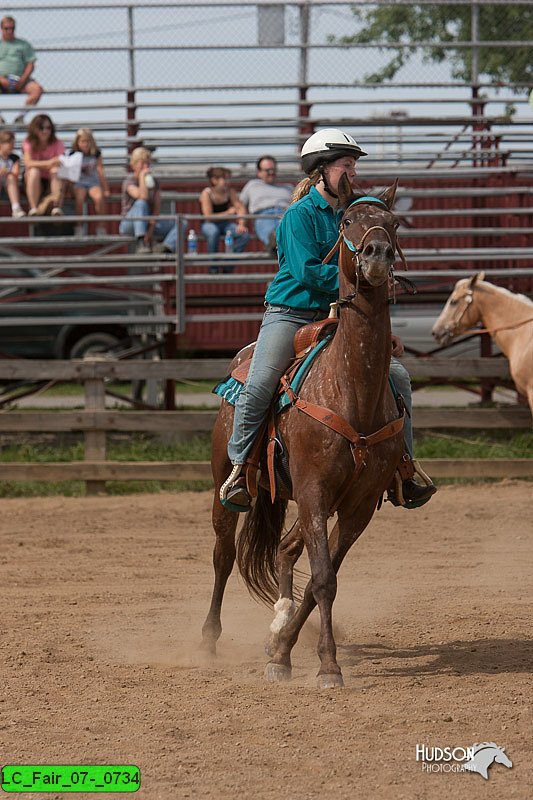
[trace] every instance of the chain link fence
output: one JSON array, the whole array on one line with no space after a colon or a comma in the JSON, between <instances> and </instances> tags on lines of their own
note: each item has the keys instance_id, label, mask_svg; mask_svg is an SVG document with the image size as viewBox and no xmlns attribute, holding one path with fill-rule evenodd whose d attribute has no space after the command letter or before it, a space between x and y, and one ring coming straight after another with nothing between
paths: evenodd
<instances>
[{"instance_id":1,"label":"chain link fence","mask_svg":"<svg viewBox=\"0 0 533 800\"><path fill-rule=\"evenodd\" d=\"M533 37L533 10L528 0L489 2L481 0L408 3L398 0L356 4L321 1L290 3L159 3L134 0L128 4L98 6L81 4L27 6L24 2L10 7L17 20L17 34L32 41L39 55L39 75L50 90L83 91L137 85L155 89L162 85L187 86L253 85L263 83L294 86L303 79L310 84L356 84L381 71L401 51L405 62L394 81L424 84L454 80L470 83L478 71L485 83L500 63L495 79L531 87L533 71L530 56ZM425 69L420 71L421 56L426 58ZM128 47L136 49L130 60ZM434 52L435 63L428 57Z\"/></svg>"},{"instance_id":2,"label":"chain link fence","mask_svg":"<svg viewBox=\"0 0 533 800\"><path fill-rule=\"evenodd\" d=\"M402 150L408 145L400 131L418 125L434 135L451 119L459 132L468 122L469 115L482 113L528 124L532 116L526 102L533 80L530 55L533 42L533 7L525 0L490 2L467 0L409 3L399 0L369 3L315 2L176 2L172 3L136 2L92 6L73 0L68 4L31 6L15 1L9 9L17 21L17 35L30 41L38 53L35 76L47 89L38 109L49 110L59 127L99 126L101 144L117 146L138 131L125 127L127 92L131 103L129 118L155 132L151 143L169 156L187 143L192 147L202 141L219 152L221 160L235 161L238 150L243 163L252 163L264 142L281 161L294 159L299 143L316 127L337 123L350 129L366 120L371 138L382 139L381 153L387 150L385 131L395 131L391 153L398 150L398 130ZM20 110L20 98L3 96L3 110Z\"/></svg>"}]
</instances>

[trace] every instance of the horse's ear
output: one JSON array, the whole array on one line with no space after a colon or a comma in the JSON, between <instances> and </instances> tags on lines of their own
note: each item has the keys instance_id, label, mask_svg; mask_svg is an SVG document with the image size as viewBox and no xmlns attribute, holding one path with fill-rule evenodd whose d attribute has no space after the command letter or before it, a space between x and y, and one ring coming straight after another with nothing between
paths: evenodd
<instances>
[{"instance_id":1,"label":"horse's ear","mask_svg":"<svg viewBox=\"0 0 533 800\"><path fill-rule=\"evenodd\" d=\"M482 272L476 273L470 280L470 288L473 288L475 284L485 279L485 273L483 270Z\"/></svg>"},{"instance_id":2,"label":"horse's ear","mask_svg":"<svg viewBox=\"0 0 533 800\"><path fill-rule=\"evenodd\" d=\"M347 173L343 173L340 178L338 186L339 207L346 208L354 196L354 192L351 184L346 174Z\"/></svg>"},{"instance_id":3,"label":"horse's ear","mask_svg":"<svg viewBox=\"0 0 533 800\"><path fill-rule=\"evenodd\" d=\"M396 193L398 184L398 178L396 178L393 184L382 192L378 196L385 204L389 210L392 210L395 200Z\"/></svg>"}]
</instances>

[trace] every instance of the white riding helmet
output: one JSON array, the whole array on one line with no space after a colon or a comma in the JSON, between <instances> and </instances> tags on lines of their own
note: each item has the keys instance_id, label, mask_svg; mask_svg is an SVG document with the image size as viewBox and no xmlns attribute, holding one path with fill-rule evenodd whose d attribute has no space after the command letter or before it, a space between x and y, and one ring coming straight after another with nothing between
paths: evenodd
<instances>
[{"instance_id":1,"label":"white riding helmet","mask_svg":"<svg viewBox=\"0 0 533 800\"><path fill-rule=\"evenodd\" d=\"M330 163L346 154L357 159L368 154L359 147L353 136L335 128L327 128L317 131L311 135L304 144L301 151L302 167L305 173L309 174L322 164Z\"/></svg>"}]
</instances>

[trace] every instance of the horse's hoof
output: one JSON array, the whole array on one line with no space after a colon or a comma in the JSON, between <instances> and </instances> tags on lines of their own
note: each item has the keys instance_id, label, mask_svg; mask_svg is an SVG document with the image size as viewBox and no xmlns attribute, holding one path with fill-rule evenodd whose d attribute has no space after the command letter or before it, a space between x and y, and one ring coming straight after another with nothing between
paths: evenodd
<instances>
[{"instance_id":1,"label":"horse's hoof","mask_svg":"<svg viewBox=\"0 0 533 800\"><path fill-rule=\"evenodd\" d=\"M216 641L209 640L203 639L198 648L198 653L203 659L208 660L216 658Z\"/></svg>"},{"instance_id":2,"label":"horse's hoof","mask_svg":"<svg viewBox=\"0 0 533 800\"><path fill-rule=\"evenodd\" d=\"M331 674L319 674L317 677L317 686L319 689L342 688L344 687L344 682L341 674L333 673Z\"/></svg>"},{"instance_id":3,"label":"horse's hoof","mask_svg":"<svg viewBox=\"0 0 533 800\"><path fill-rule=\"evenodd\" d=\"M270 662L266 665L264 674L267 682L275 683L276 682L283 682L290 681L292 676L292 672L291 668L284 665Z\"/></svg>"}]
</instances>

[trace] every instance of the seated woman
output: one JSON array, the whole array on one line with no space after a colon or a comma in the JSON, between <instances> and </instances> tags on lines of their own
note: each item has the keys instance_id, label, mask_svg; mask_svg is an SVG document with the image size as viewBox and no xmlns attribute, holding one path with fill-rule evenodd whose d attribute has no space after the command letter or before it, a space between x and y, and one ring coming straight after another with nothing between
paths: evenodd
<instances>
[{"instance_id":1,"label":"seated woman","mask_svg":"<svg viewBox=\"0 0 533 800\"><path fill-rule=\"evenodd\" d=\"M244 219L230 220L227 215L245 215L246 211L234 189L230 188L229 181L231 170L223 167L210 167L206 173L209 180L209 186L203 189L200 195L201 212L206 219L202 222L201 231L206 238L208 253L214 253L218 251L220 239L230 232L232 237L232 252L240 253L244 250L249 240L248 228ZM221 271L216 263L212 264L209 270L213 274L222 271L226 273L232 272L235 267L225 264Z\"/></svg>"},{"instance_id":2,"label":"seated woman","mask_svg":"<svg viewBox=\"0 0 533 800\"><path fill-rule=\"evenodd\" d=\"M28 127L28 134L22 145L23 156L24 160L26 192L30 207L28 214L30 216L47 214L51 207L52 215L62 215L63 181L56 175L60 164L59 156L65 154L65 147L63 142L57 138L54 124L49 116L45 114L38 114L31 121ZM42 194L46 195L41 201Z\"/></svg>"}]
</instances>

